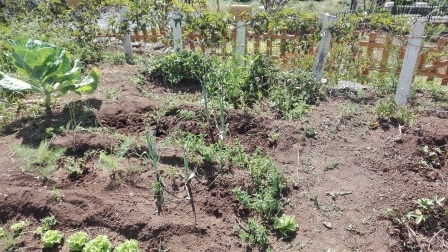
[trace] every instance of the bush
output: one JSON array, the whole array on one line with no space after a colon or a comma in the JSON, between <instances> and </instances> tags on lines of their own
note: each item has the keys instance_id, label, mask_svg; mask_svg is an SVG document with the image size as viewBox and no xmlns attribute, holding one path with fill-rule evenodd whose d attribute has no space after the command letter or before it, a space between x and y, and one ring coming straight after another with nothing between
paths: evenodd
<instances>
[{"instance_id":1,"label":"bush","mask_svg":"<svg viewBox=\"0 0 448 252\"><path fill-rule=\"evenodd\" d=\"M199 82L199 78L201 78L204 73L209 70L211 64L212 58L204 54L200 53L196 53L188 51L181 51L166 55L162 58L156 60L149 65L148 71L150 75L157 78L161 78L165 81L171 84L176 85L184 81L188 81Z\"/></svg>"}]
</instances>

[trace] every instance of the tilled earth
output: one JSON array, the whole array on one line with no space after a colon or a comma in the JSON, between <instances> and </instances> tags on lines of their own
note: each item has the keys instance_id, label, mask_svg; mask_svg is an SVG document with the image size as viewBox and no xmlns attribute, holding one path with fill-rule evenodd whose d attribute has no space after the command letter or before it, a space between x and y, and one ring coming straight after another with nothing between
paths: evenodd
<instances>
[{"instance_id":1,"label":"tilled earth","mask_svg":"<svg viewBox=\"0 0 448 252\"><path fill-rule=\"evenodd\" d=\"M147 81L142 87L132 84L130 80L140 71L136 66L103 66L101 83L96 94L82 99L90 106L88 112L83 113L82 128L62 132L50 140L52 146L67 147L67 155L78 161L86 154L112 149L117 140L118 134L137 137L132 154L121 163L116 182L112 182L108 172L98 168L97 159L87 159L82 166L84 173L80 178L69 177L65 169L59 168L46 183L26 171L26 165L15 152L20 144L39 146L32 136L57 122L71 119L67 110L62 107L70 101L61 101L52 118L40 118L41 124L29 123L24 118L11 124L0 138L0 222L4 227L23 219L29 224L17 247L17 251L42 251L39 239L32 232L39 224L39 219L53 214L58 221L57 229L63 231L66 237L77 230L86 230L90 235L105 234L116 244L126 239L137 239L143 251L235 251L259 251L242 242L232 229L247 220L248 214L238 202L232 190L235 186L247 183L249 176L248 171L235 169L211 181L198 176L191 184L195 208L194 214L180 175L170 180L168 170L177 166L180 173L183 162L181 149L169 146L163 149L160 168L167 184L163 211L159 213L152 190L155 174L149 163L136 157L145 151L142 139L146 126L155 131L158 141L163 141L178 129L196 134L203 133L208 143L217 142L219 130L215 127L203 127L202 107L187 101L168 106L182 92L181 100L187 97L201 97L198 89L173 90ZM248 153L258 148L270 155L283 170L288 180L289 194L285 212L296 216L299 229L296 235L288 240L279 239L272 231L270 241L273 251L411 251L411 247L421 247L423 251L446 251L448 242L446 220L437 219L420 226L401 227L384 213L389 209L405 212L416 207L414 200L419 198L448 197L448 167L446 160L448 137L447 106L420 110L417 122L411 128L388 121L377 123L373 111L376 100L367 90L365 99L355 101L343 95L327 97L302 120L291 122L281 120L268 113L258 113L242 110L227 111L228 143L240 141ZM440 148L444 154L440 167L430 168L421 163L426 158L421 149L426 145L429 149ZM191 111L197 117L187 118L181 111ZM117 90L117 97L110 97L110 90ZM415 99L428 100L432 97L421 96ZM58 250L69 251L65 245ZM103 130L89 130L91 126ZM272 139L275 132L278 139Z\"/></svg>"}]
</instances>

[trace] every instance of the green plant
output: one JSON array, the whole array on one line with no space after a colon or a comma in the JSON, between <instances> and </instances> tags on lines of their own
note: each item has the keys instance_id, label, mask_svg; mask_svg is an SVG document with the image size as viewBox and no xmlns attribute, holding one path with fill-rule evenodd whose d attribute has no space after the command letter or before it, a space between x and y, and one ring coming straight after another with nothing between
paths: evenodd
<instances>
[{"instance_id":1,"label":"green plant","mask_svg":"<svg viewBox=\"0 0 448 252\"><path fill-rule=\"evenodd\" d=\"M157 201L157 204L159 213L163 211L164 198L163 195L163 188L165 185L163 178L158 168L160 157L157 153L156 142L156 138L154 134L150 131L148 127L146 128L145 137L148 147L148 152L144 153L151 162L154 169L156 173L156 181L152 183L154 193Z\"/></svg>"},{"instance_id":2,"label":"green plant","mask_svg":"<svg viewBox=\"0 0 448 252\"><path fill-rule=\"evenodd\" d=\"M60 190L55 187L50 191L50 193L51 195L54 200L59 203L63 200L63 196L60 191Z\"/></svg>"},{"instance_id":3,"label":"green plant","mask_svg":"<svg viewBox=\"0 0 448 252\"><path fill-rule=\"evenodd\" d=\"M315 104L319 101L321 94L320 90L321 84L315 81L310 72L307 72L301 69L295 69L293 70L283 71L279 73L275 81L275 85L272 85L269 91L269 96L271 109L282 117L290 121L301 117L308 111L311 105Z\"/></svg>"},{"instance_id":4,"label":"green plant","mask_svg":"<svg viewBox=\"0 0 448 252\"><path fill-rule=\"evenodd\" d=\"M148 67L148 71L152 77L158 77L163 79L171 84L175 85L179 84L183 81L198 81L199 77L200 79L204 73L203 68L207 66L211 65L212 58L206 55L200 53L196 53L188 51L182 51L169 54L161 58L150 63Z\"/></svg>"},{"instance_id":5,"label":"green plant","mask_svg":"<svg viewBox=\"0 0 448 252\"><path fill-rule=\"evenodd\" d=\"M134 142L134 138L124 137L123 139L119 140L119 147L117 148L113 151L115 155L112 155L108 154L104 151L100 152L99 159L99 163L102 168L107 170L110 172L110 176L112 181L116 181L117 177L116 176L118 168L118 166L124 157L131 147L132 143Z\"/></svg>"},{"instance_id":6,"label":"green plant","mask_svg":"<svg viewBox=\"0 0 448 252\"><path fill-rule=\"evenodd\" d=\"M268 135L268 140L270 144L276 144L280 138L280 133L278 132L272 132L272 133Z\"/></svg>"},{"instance_id":7,"label":"green plant","mask_svg":"<svg viewBox=\"0 0 448 252\"><path fill-rule=\"evenodd\" d=\"M62 233L60 231L56 230L49 230L45 232L44 233L41 238L44 248L50 248L55 246L61 244L63 237Z\"/></svg>"},{"instance_id":8,"label":"green plant","mask_svg":"<svg viewBox=\"0 0 448 252\"><path fill-rule=\"evenodd\" d=\"M168 177L173 181L175 181L177 173L176 168L172 166L170 168L169 166L168 173Z\"/></svg>"},{"instance_id":9,"label":"green plant","mask_svg":"<svg viewBox=\"0 0 448 252\"><path fill-rule=\"evenodd\" d=\"M109 171L111 180L115 181L116 179L116 173L118 168L119 160L119 159L111 155L109 155L102 151L99 156L99 163L103 169L105 169Z\"/></svg>"},{"instance_id":10,"label":"green plant","mask_svg":"<svg viewBox=\"0 0 448 252\"><path fill-rule=\"evenodd\" d=\"M262 225L258 223L255 219L249 217L248 222L248 228L246 229L241 228L236 226L235 230L243 241L254 245L264 246L268 244L269 240L268 241L267 228Z\"/></svg>"},{"instance_id":11,"label":"green plant","mask_svg":"<svg viewBox=\"0 0 448 252\"><path fill-rule=\"evenodd\" d=\"M86 232L82 231L78 231L69 236L68 240L67 238L67 243L71 251L82 251L84 247L89 241L89 236Z\"/></svg>"},{"instance_id":12,"label":"green plant","mask_svg":"<svg viewBox=\"0 0 448 252\"><path fill-rule=\"evenodd\" d=\"M49 148L49 147L46 141L42 141L39 146L37 150L26 146L22 146L17 148L17 152L21 158L25 160L27 164L26 170L34 173L38 173L42 179L46 180L50 179L52 174L58 167L58 162L65 152L67 148Z\"/></svg>"},{"instance_id":13,"label":"green plant","mask_svg":"<svg viewBox=\"0 0 448 252\"><path fill-rule=\"evenodd\" d=\"M115 89L110 89L105 91L106 95L106 98L112 100L112 101L116 101L118 99L119 95L119 91Z\"/></svg>"},{"instance_id":14,"label":"green plant","mask_svg":"<svg viewBox=\"0 0 448 252\"><path fill-rule=\"evenodd\" d=\"M54 227L58 222L56 218L51 214L50 215L50 216L40 219L41 224L45 227L50 228Z\"/></svg>"},{"instance_id":15,"label":"green plant","mask_svg":"<svg viewBox=\"0 0 448 252\"><path fill-rule=\"evenodd\" d=\"M409 219L413 218L415 222L415 224L419 225L420 223L424 222L428 219L428 215L424 214L420 209L416 209L415 211L409 211L406 215L407 218Z\"/></svg>"},{"instance_id":16,"label":"green plant","mask_svg":"<svg viewBox=\"0 0 448 252\"><path fill-rule=\"evenodd\" d=\"M51 113L51 103L52 97L63 95L70 91L80 94L83 93L91 93L96 90L99 78L97 69L92 69L89 73L87 77L81 80L81 71L82 69L80 61L75 60L73 66L65 50L49 43L31 39L27 41L22 39L12 42L13 51L11 56L14 64L21 73L27 76L31 80L31 84L8 76L0 71L0 87L13 91L29 91L38 93L44 95L45 99L44 103L47 113Z\"/></svg>"},{"instance_id":17,"label":"green plant","mask_svg":"<svg viewBox=\"0 0 448 252\"><path fill-rule=\"evenodd\" d=\"M78 159L79 162L80 160L80 164L76 163L74 159L71 157L67 157L65 161L69 163L64 165L65 168L71 177L75 177L79 176L83 174L83 170L79 168L79 164L80 166L82 163L82 159Z\"/></svg>"},{"instance_id":18,"label":"green plant","mask_svg":"<svg viewBox=\"0 0 448 252\"><path fill-rule=\"evenodd\" d=\"M137 240L131 239L132 240L127 240L117 246L114 250L114 252L140 252L140 249L139 249Z\"/></svg>"},{"instance_id":19,"label":"green plant","mask_svg":"<svg viewBox=\"0 0 448 252\"><path fill-rule=\"evenodd\" d=\"M11 230L13 232L9 232L4 228L0 228L0 250L4 251L9 252L15 251L15 248L19 242L23 233L25 233L22 231L18 232L20 233L15 233L15 232Z\"/></svg>"},{"instance_id":20,"label":"green plant","mask_svg":"<svg viewBox=\"0 0 448 252\"><path fill-rule=\"evenodd\" d=\"M324 167L324 171L327 171L336 169L339 165L339 163L335 162L331 162L333 163L328 164Z\"/></svg>"},{"instance_id":21,"label":"green plant","mask_svg":"<svg viewBox=\"0 0 448 252\"><path fill-rule=\"evenodd\" d=\"M412 125L415 121L417 119L417 115L415 114L410 110L406 107L402 106L398 106L393 99L394 98L390 98L386 100L379 100L376 105L375 107L375 111L378 118L378 119L383 120L389 120L394 119L399 122L397 123Z\"/></svg>"},{"instance_id":22,"label":"green plant","mask_svg":"<svg viewBox=\"0 0 448 252\"><path fill-rule=\"evenodd\" d=\"M295 216L291 215L281 215L283 216L274 218L274 222L273 227L280 232L283 237L289 237L292 233L296 232L297 228L297 224L295 222Z\"/></svg>"},{"instance_id":23,"label":"green plant","mask_svg":"<svg viewBox=\"0 0 448 252\"><path fill-rule=\"evenodd\" d=\"M430 149L426 144L425 146L420 149L422 150L420 150L424 160L422 162L425 164L430 166L434 168L442 168L445 163L445 158L446 154L444 154L444 152L442 148L438 148L438 147Z\"/></svg>"},{"instance_id":24,"label":"green plant","mask_svg":"<svg viewBox=\"0 0 448 252\"><path fill-rule=\"evenodd\" d=\"M312 193L309 199L309 200L314 203L315 206L318 210L320 208L318 200L318 194L316 193Z\"/></svg>"},{"instance_id":25,"label":"green plant","mask_svg":"<svg viewBox=\"0 0 448 252\"><path fill-rule=\"evenodd\" d=\"M251 210L257 211L261 216L263 220L270 221L279 214L282 212L282 206L281 197L283 192L286 187L286 182L282 172L277 169L274 163L270 158L262 156L258 150L254 154L249 157L246 165L250 172L256 190L252 194L239 187L235 187L234 191L238 200L241 201L244 206Z\"/></svg>"},{"instance_id":26,"label":"green plant","mask_svg":"<svg viewBox=\"0 0 448 252\"><path fill-rule=\"evenodd\" d=\"M82 251L85 252L111 252L112 250L112 244L109 240L107 236L103 235L98 235L97 237L90 241L86 243Z\"/></svg>"},{"instance_id":27,"label":"green plant","mask_svg":"<svg viewBox=\"0 0 448 252\"><path fill-rule=\"evenodd\" d=\"M10 226L10 230L12 231L14 235L18 235L22 233L28 225L25 221L20 221L16 223L15 223Z\"/></svg>"}]
</instances>

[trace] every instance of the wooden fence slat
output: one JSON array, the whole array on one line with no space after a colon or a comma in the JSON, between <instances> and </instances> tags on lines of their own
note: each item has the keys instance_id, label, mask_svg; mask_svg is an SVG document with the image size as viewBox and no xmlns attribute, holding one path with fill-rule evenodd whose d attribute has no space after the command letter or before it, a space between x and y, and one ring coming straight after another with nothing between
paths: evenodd
<instances>
[{"instance_id":1,"label":"wooden fence slat","mask_svg":"<svg viewBox=\"0 0 448 252\"><path fill-rule=\"evenodd\" d=\"M392 47L392 36L388 35L386 35L385 47L384 47L381 58L380 65L382 68L386 68L387 64L388 64L390 51ZM387 71L382 71L385 72Z\"/></svg>"},{"instance_id":2,"label":"wooden fence slat","mask_svg":"<svg viewBox=\"0 0 448 252\"><path fill-rule=\"evenodd\" d=\"M246 32L246 36L245 51L248 52L248 44L249 38L252 45L251 52L256 53L262 53L273 58L280 58L284 59L294 57L303 53L310 54L314 54L313 35L303 36L298 33L292 35L287 33L283 30L280 34L276 34L271 31L263 34L258 34L254 32ZM386 35L384 42L380 41L377 33L372 32L368 34L368 41L359 41L358 45L367 49L359 50L358 55L359 58L366 57L372 60L363 71L363 75L367 75L374 69L380 72L388 72L392 70L389 66L391 60L391 51L398 51L397 61L402 62L405 52L406 44L394 44L394 36ZM442 85L448 85L448 60L441 54L446 50L447 42L447 38L440 38L436 47L432 47L421 50L417 63L416 75L427 76L429 81L438 78L442 78ZM182 47L196 52L198 46L203 53L208 51L212 54L224 56L231 55L226 51L229 49L227 43L211 43L209 49L204 45L207 39L198 34L183 34L185 42ZM152 41L153 43L162 41L165 46L169 46L169 40L165 27L156 28L151 26L150 31L143 30L141 35L136 29L131 36L132 41ZM232 52L235 48L236 36L236 28L229 32L231 33L221 34L225 37L229 37L232 42ZM286 43L292 43L293 49L290 53L286 53ZM280 52L275 50L276 55L274 55L274 45L280 45ZM434 58L434 54L439 54L431 61L429 65L426 62L430 56ZM396 70L398 74L401 70L401 63ZM120 37L117 35L102 35L109 37ZM262 42L267 47L262 50L265 46L261 46Z\"/></svg>"},{"instance_id":3,"label":"wooden fence slat","mask_svg":"<svg viewBox=\"0 0 448 252\"><path fill-rule=\"evenodd\" d=\"M158 42L157 33L156 29L153 27L151 27L152 41L154 43Z\"/></svg>"}]
</instances>

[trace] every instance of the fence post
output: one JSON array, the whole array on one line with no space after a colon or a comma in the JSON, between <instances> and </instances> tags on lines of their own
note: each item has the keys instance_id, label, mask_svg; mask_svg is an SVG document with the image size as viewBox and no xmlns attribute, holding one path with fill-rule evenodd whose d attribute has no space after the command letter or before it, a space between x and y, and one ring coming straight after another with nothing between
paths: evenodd
<instances>
[{"instance_id":1,"label":"fence post","mask_svg":"<svg viewBox=\"0 0 448 252\"><path fill-rule=\"evenodd\" d=\"M403 59L403 63L399 77L399 81L395 96L395 101L398 105L402 106L406 105L407 99L409 95L415 69L423 38L425 23L424 19L417 19L412 25L410 34L408 40L405 54Z\"/></svg>"},{"instance_id":2,"label":"fence post","mask_svg":"<svg viewBox=\"0 0 448 252\"><path fill-rule=\"evenodd\" d=\"M124 20L123 15L128 12L128 9L125 7L120 10L120 15L123 22L123 20L127 23L126 28L126 30L124 36L124 43L123 41L124 46L125 60L128 64L132 64L133 63L132 54L131 36L130 31L130 26L128 21Z\"/></svg>"},{"instance_id":3,"label":"fence post","mask_svg":"<svg viewBox=\"0 0 448 252\"><path fill-rule=\"evenodd\" d=\"M328 13L326 13L323 18L323 24L321 32L321 38L318 44L318 49L314 59L313 70L313 76L317 81L321 81L327 57L330 47L331 37L331 33L329 29L332 27L337 18L333 16Z\"/></svg>"},{"instance_id":4,"label":"fence post","mask_svg":"<svg viewBox=\"0 0 448 252\"><path fill-rule=\"evenodd\" d=\"M171 12L171 23L173 31L173 37L174 47L175 51L180 51L182 48L182 33L181 22L182 14L180 9L176 8Z\"/></svg>"},{"instance_id":5,"label":"fence post","mask_svg":"<svg viewBox=\"0 0 448 252\"><path fill-rule=\"evenodd\" d=\"M251 12L251 6L249 5L231 5L231 9L234 17L237 22L236 46L236 55L240 58L240 62L242 63L244 55L245 55L246 43L246 20L248 19Z\"/></svg>"}]
</instances>

